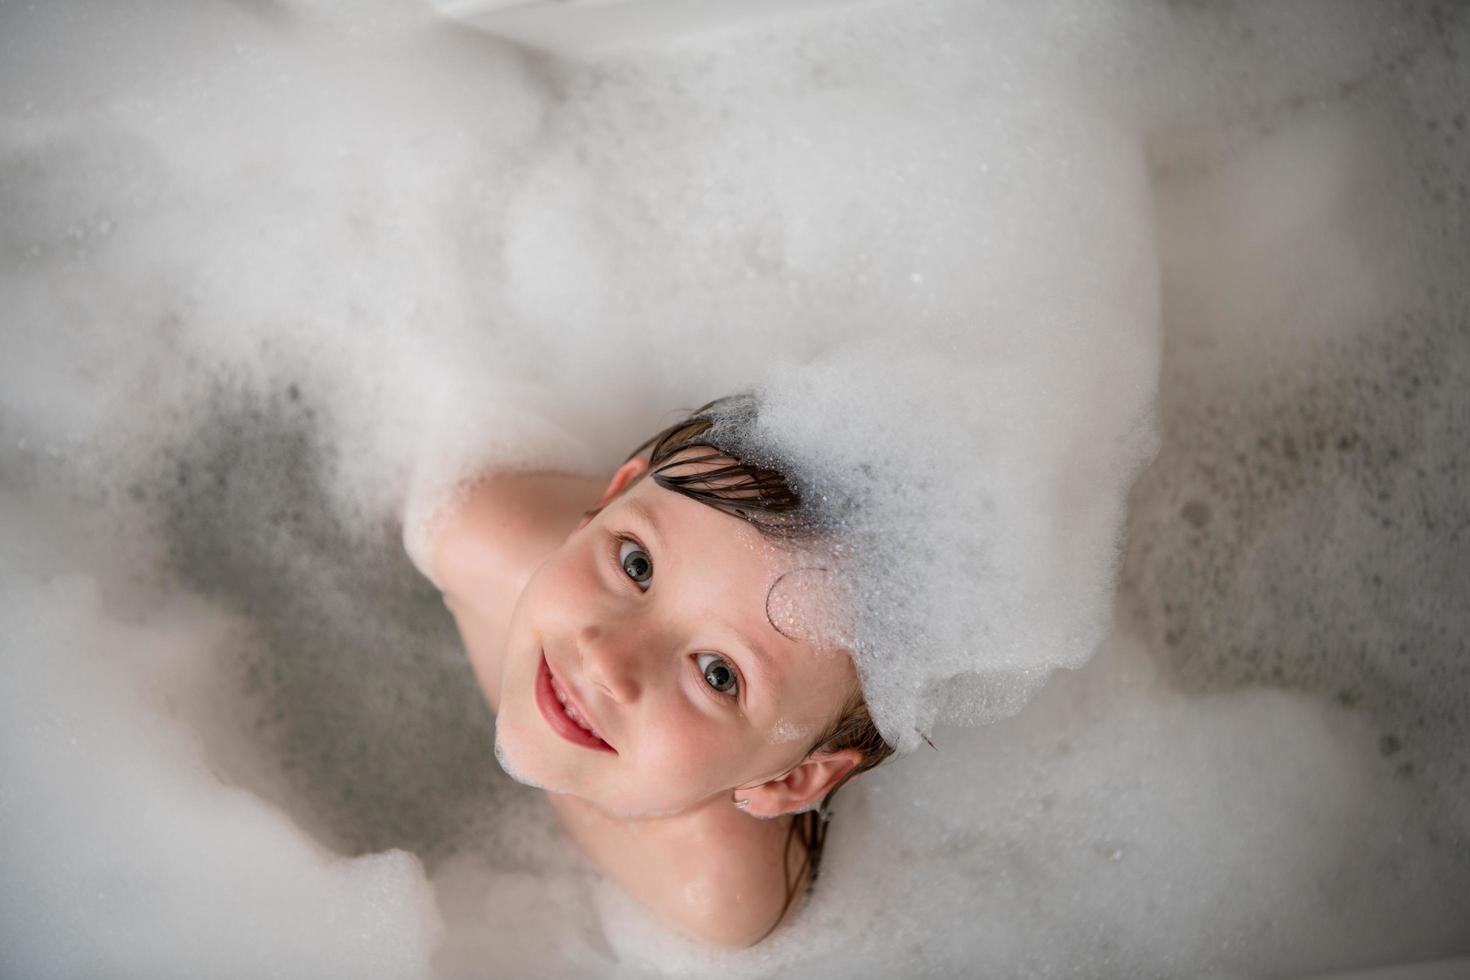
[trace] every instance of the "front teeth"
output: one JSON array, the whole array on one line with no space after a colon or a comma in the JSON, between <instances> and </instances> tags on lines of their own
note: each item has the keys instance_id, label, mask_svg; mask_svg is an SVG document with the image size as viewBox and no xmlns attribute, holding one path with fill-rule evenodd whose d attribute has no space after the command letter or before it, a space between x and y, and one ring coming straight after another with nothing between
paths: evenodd
<instances>
[{"instance_id":1,"label":"front teeth","mask_svg":"<svg viewBox=\"0 0 1470 980\"><path fill-rule=\"evenodd\" d=\"M581 728L599 738L596 732L576 710L574 706L569 703L567 695L557 685L553 684L553 691L557 699L562 706L565 714Z\"/></svg>"}]
</instances>

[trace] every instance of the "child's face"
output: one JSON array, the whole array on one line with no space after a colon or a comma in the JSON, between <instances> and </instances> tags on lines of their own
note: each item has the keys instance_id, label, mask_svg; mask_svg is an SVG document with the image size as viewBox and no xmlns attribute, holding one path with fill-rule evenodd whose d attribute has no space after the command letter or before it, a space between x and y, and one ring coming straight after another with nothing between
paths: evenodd
<instances>
[{"instance_id":1,"label":"child's face","mask_svg":"<svg viewBox=\"0 0 1470 980\"><path fill-rule=\"evenodd\" d=\"M766 615L772 583L803 564L800 557L772 547L755 527L642 478L572 535L534 571L511 615L496 735L503 761L519 778L623 814L671 814L780 775L803 759L814 738L834 720L858 682L850 658L841 651L819 651L806 641L778 633ZM587 734L559 708L565 695L601 739Z\"/></svg>"}]
</instances>

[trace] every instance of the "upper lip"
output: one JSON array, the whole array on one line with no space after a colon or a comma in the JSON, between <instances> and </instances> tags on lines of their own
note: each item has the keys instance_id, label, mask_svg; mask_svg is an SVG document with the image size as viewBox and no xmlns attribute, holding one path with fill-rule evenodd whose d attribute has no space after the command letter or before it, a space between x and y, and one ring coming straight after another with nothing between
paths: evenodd
<instances>
[{"instance_id":1,"label":"upper lip","mask_svg":"<svg viewBox=\"0 0 1470 980\"><path fill-rule=\"evenodd\" d=\"M566 694L568 700L577 712L593 729L596 735L611 747L610 741L606 738L605 731L602 725L585 707L584 701L579 695L577 691L553 665L549 656L546 656L547 667L557 687Z\"/></svg>"}]
</instances>

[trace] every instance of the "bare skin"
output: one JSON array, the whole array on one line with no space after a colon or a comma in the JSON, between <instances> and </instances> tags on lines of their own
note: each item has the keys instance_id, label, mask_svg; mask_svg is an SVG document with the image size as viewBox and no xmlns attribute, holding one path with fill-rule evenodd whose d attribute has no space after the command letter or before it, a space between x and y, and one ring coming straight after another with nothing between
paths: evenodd
<instances>
[{"instance_id":1,"label":"bare skin","mask_svg":"<svg viewBox=\"0 0 1470 980\"><path fill-rule=\"evenodd\" d=\"M799 841L789 840L791 813L816 802L860 760L854 750L806 756L809 740L833 720L858 682L846 653L818 649L775 630L765 615L765 597L794 559L772 551L746 523L642 479L648 463L635 458L609 481L558 474L491 474L436 522L431 549L432 574L453 614L478 681L497 719L497 745L511 774L544 788L568 831L598 867L673 929L697 940L723 946L749 946L775 929L787 908L787 883L803 864ZM549 718L546 691L566 696L585 734L564 735Z\"/></svg>"}]
</instances>

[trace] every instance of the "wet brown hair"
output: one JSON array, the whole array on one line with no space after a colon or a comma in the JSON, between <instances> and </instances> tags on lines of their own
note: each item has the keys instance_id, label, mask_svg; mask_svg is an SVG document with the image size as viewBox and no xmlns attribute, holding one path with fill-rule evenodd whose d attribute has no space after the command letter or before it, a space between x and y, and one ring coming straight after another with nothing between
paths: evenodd
<instances>
[{"instance_id":1,"label":"wet brown hair","mask_svg":"<svg viewBox=\"0 0 1470 980\"><path fill-rule=\"evenodd\" d=\"M820 537L828 528L827 516L808 506L800 492L777 462L752 446L751 429L757 407L753 395L736 395L710 402L649 438L629 455L629 460L647 451L650 455L649 475L659 486L746 521L768 536L787 542ZM819 807L794 815L782 861L794 837L800 839L805 858L793 874L787 867L785 904L772 929L783 920L805 875L808 891L817 881L834 796L848 781L886 761L895 751L880 735L860 689L853 694L832 724L812 742L806 756L857 748L862 760L823 797Z\"/></svg>"}]
</instances>

